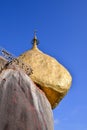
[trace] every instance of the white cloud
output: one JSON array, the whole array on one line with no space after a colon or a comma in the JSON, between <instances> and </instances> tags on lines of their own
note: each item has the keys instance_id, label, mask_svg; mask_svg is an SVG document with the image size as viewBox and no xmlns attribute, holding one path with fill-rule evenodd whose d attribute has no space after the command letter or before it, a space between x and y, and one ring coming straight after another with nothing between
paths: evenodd
<instances>
[{"instance_id":1,"label":"white cloud","mask_svg":"<svg viewBox=\"0 0 87 130\"><path fill-rule=\"evenodd\" d=\"M54 124L57 125L60 123L59 119L54 119Z\"/></svg>"}]
</instances>

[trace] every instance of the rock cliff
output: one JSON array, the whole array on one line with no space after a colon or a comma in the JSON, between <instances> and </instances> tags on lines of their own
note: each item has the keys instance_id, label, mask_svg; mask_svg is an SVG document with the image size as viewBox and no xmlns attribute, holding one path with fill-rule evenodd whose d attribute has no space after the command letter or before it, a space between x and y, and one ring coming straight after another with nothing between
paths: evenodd
<instances>
[{"instance_id":1,"label":"rock cliff","mask_svg":"<svg viewBox=\"0 0 87 130\"><path fill-rule=\"evenodd\" d=\"M2 72L0 75L0 130L53 130L53 117L50 103L49 102L45 95L32 81L25 73L20 70L7 69L3 71Z\"/></svg>"}]
</instances>

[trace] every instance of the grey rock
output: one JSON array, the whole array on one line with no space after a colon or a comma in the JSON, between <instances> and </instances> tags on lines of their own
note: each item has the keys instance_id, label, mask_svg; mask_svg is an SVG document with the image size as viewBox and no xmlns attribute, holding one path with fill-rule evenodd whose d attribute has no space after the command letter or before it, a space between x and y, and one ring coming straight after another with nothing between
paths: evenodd
<instances>
[{"instance_id":1,"label":"grey rock","mask_svg":"<svg viewBox=\"0 0 87 130\"><path fill-rule=\"evenodd\" d=\"M7 69L3 71L0 76L0 130L53 130L53 116L50 103L49 102L45 95L33 82L25 73L19 70Z\"/></svg>"}]
</instances>

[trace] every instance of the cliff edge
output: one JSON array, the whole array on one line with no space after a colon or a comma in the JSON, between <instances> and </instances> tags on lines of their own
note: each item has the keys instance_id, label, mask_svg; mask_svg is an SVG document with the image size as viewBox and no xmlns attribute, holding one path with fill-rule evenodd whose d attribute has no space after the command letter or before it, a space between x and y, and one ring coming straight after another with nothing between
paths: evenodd
<instances>
[{"instance_id":1,"label":"cliff edge","mask_svg":"<svg viewBox=\"0 0 87 130\"><path fill-rule=\"evenodd\" d=\"M19 70L7 69L5 71L4 69L0 75L0 130L53 130L53 117L50 103L49 102L45 95L32 81L25 73Z\"/></svg>"}]
</instances>

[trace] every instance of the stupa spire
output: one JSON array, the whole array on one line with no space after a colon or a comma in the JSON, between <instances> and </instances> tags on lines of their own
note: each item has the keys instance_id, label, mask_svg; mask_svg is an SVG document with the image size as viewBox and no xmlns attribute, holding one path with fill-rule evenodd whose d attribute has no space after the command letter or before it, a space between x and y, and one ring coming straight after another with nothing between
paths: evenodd
<instances>
[{"instance_id":1,"label":"stupa spire","mask_svg":"<svg viewBox=\"0 0 87 130\"><path fill-rule=\"evenodd\" d=\"M35 29L34 33L34 37L32 41L33 47L33 48L37 48L38 42L38 40L36 34L37 31Z\"/></svg>"}]
</instances>

